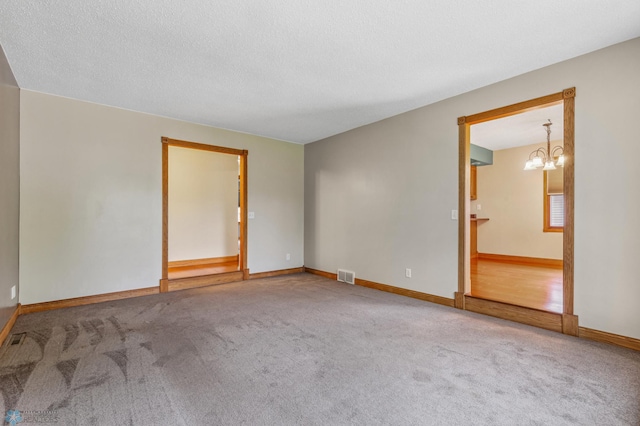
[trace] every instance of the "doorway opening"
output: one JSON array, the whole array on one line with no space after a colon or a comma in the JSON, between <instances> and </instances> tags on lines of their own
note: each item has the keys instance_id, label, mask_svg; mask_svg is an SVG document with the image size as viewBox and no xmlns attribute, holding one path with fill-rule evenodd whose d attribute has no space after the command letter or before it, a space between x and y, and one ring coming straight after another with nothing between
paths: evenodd
<instances>
[{"instance_id":1,"label":"doorway opening","mask_svg":"<svg viewBox=\"0 0 640 426\"><path fill-rule=\"evenodd\" d=\"M248 279L247 258L247 161L248 151L184 141L162 137L162 178L163 222L161 292L243 280Z\"/></svg>"},{"instance_id":2,"label":"doorway opening","mask_svg":"<svg viewBox=\"0 0 640 426\"><path fill-rule=\"evenodd\" d=\"M563 102L543 107L501 118L470 125L471 156L470 253L471 280L469 296L562 314L563 310L563 240L563 200L562 185L564 168L560 165L547 171L532 166L523 171L528 156L542 156L547 150L546 136L556 151L556 157L562 152L563 122ZM549 218L554 225L549 227Z\"/></svg>"},{"instance_id":3,"label":"doorway opening","mask_svg":"<svg viewBox=\"0 0 640 426\"><path fill-rule=\"evenodd\" d=\"M573 335L578 334L578 318L573 313L573 251L574 229L573 215L574 197L574 120L575 88L570 88L561 92L473 115L458 118L459 136L459 196L458 289L455 295L455 307L499 317ZM531 307L515 304L510 300L500 300L496 297L478 297L478 291L473 291L471 281L472 272L479 274L476 254L476 270L472 271L472 239L477 236L472 234L472 213L477 217L474 225L479 228L477 210L471 211L471 159L470 154L471 126L544 108L558 106L562 107L563 138L565 159L562 184L563 206L562 258L561 263L562 273L561 296L556 293L556 299L560 298L561 303L546 309L535 304ZM533 271L510 271L506 269L495 271L496 276L500 276L508 287L510 280L508 274L533 274ZM528 158L522 158L522 167ZM540 189L544 186L540 176ZM494 258L490 261L502 260Z\"/></svg>"}]
</instances>

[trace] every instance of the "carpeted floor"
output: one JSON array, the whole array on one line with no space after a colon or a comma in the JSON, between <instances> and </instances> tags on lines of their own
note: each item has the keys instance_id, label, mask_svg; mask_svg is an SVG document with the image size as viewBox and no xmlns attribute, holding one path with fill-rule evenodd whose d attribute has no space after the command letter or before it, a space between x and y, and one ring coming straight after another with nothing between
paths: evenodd
<instances>
[{"instance_id":1,"label":"carpeted floor","mask_svg":"<svg viewBox=\"0 0 640 426\"><path fill-rule=\"evenodd\" d=\"M66 425L295 425L640 425L640 353L356 286L351 286L305 273L20 316L11 334L27 333L21 343L0 348L0 381L4 411L17 408L25 418L39 414Z\"/></svg>"}]
</instances>

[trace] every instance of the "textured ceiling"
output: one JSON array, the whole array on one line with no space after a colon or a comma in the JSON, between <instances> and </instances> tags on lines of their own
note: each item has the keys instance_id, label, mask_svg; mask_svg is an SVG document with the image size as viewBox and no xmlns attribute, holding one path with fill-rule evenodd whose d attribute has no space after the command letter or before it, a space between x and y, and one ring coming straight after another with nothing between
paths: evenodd
<instances>
[{"instance_id":1,"label":"textured ceiling","mask_svg":"<svg viewBox=\"0 0 640 426\"><path fill-rule=\"evenodd\" d=\"M460 0L339 0L216 0L98 0L1 0L0 5L0 40L20 87L28 89L300 143L310 142L616 43L640 36L640 0L562 0L519 1L503 0L476 2Z\"/></svg>"}]
</instances>

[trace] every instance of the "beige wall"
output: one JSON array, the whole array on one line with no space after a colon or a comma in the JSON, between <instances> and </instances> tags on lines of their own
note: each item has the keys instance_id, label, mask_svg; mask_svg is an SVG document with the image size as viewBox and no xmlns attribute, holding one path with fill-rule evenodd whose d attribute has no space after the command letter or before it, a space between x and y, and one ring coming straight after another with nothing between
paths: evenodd
<instances>
[{"instance_id":1,"label":"beige wall","mask_svg":"<svg viewBox=\"0 0 640 426\"><path fill-rule=\"evenodd\" d=\"M19 133L20 107L20 93L12 72L2 48L0 46L0 329L5 325L17 306L19 298L11 299L11 287L16 285L16 293L19 289L19 210L20 190L19 151L20 137Z\"/></svg>"},{"instance_id":2,"label":"beige wall","mask_svg":"<svg viewBox=\"0 0 640 426\"><path fill-rule=\"evenodd\" d=\"M476 213L478 217L486 217L491 219L487 222L478 222L477 240L478 252L485 253L553 259L563 259L563 233L551 232L543 232L543 173L541 169L524 172L523 167L531 152L540 147L546 147L546 143L519 147L494 151L493 165L477 167L477 200L471 202L471 213ZM553 141L552 146L561 145L561 141ZM476 209L477 204L481 206L481 210Z\"/></svg>"},{"instance_id":3,"label":"beige wall","mask_svg":"<svg viewBox=\"0 0 640 426\"><path fill-rule=\"evenodd\" d=\"M169 230L169 244L168 249L169 261L198 259L231 256L237 255L239 251L238 240L238 183L239 169L238 156L227 154L169 146L169 186L168 190Z\"/></svg>"},{"instance_id":4,"label":"beige wall","mask_svg":"<svg viewBox=\"0 0 640 426\"><path fill-rule=\"evenodd\" d=\"M21 289L20 302L25 304L156 286L161 276L161 136L248 150L248 207L257 217L248 223L248 266L252 273L303 266L303 146L230 131L34 92L21 90L21 156L20 269ZM291 254L291 261L285 261L286 252Z\"/></svg>"},{"instance_id":5,"label":"beige wall","mask_svg":"<svg viewBox=\"0 0 640 426\"><path fill-rule=\"evenodd\" d=\"M457 118L549 94L574 86L577 90L575 121L576 130L575 207L575 311L582 326L633 337L640 338L639 285L640 222L636 217L640 207L640 169L636 165L640 150L635 124L640 105L640 38L626 42L507 80L305 146L305 265L332 272L341 267L352 269L361 278L451 298L457 287L457 222L450 219L450 211L457 208L458 133ZM404 278L404 268L413 268L413 279ZM603 161L604 153L614 153L610 161ZM603 201L606 193L607 200L614 200L616 208Z\"/></svg>"}]
</instances>

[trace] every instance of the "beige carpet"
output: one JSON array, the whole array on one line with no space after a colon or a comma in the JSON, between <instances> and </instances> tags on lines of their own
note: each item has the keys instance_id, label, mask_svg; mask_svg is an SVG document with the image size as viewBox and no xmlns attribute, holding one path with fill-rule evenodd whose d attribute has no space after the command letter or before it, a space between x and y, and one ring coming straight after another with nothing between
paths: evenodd
<instances>
[{"instance_id":1,"label":"beige carpet","mask_svg":"<svg viewBox=\"0 0 640 426\"><path fill-rule=\"evenodd\" d=\"M299 274L20 316L12 334L27 333L20 343L0 348L0 382L3 410L18 409L27 417L39 411L65 425L295 425L640 425L640 352L592 342L374 290L344 284L307 274Z\"/></svg>"}]
</instances>

